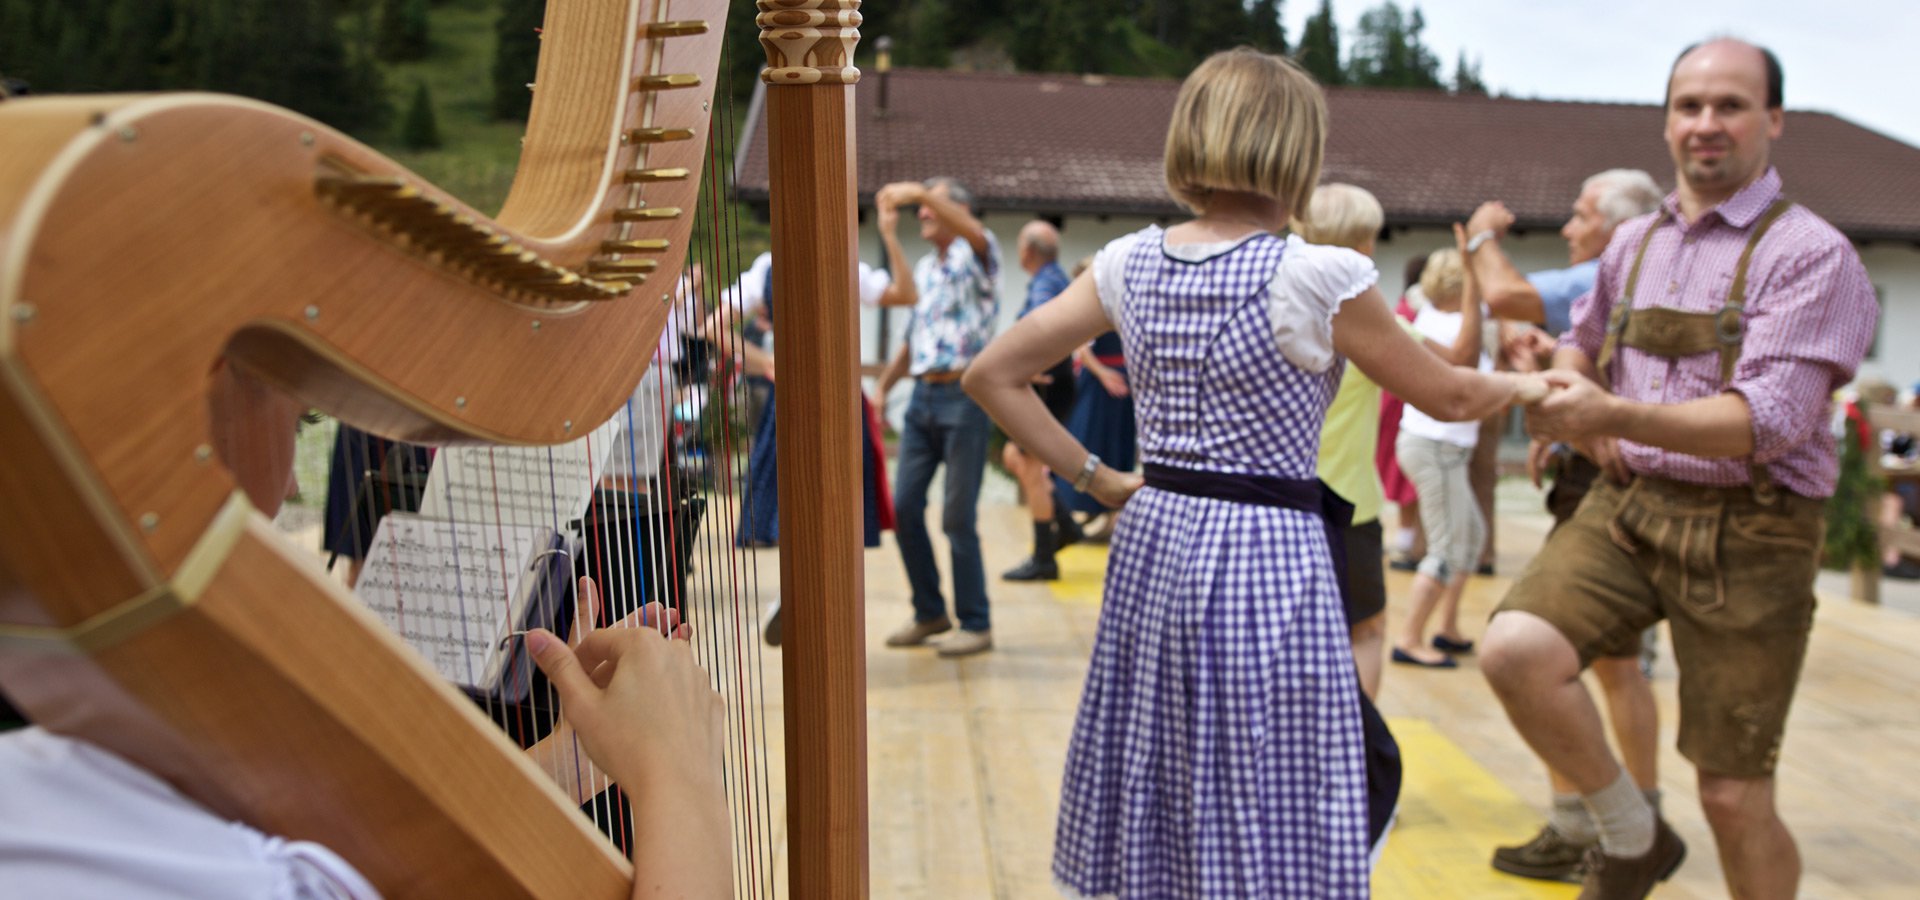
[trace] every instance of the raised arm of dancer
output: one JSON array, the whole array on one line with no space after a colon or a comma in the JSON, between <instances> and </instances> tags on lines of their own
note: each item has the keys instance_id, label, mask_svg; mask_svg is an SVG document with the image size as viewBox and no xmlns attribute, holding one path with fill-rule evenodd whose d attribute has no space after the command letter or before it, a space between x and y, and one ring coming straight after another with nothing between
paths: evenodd
<instances>
[{"instance_id":1,"label":"raised arm of dancer","mask_svg":"<svg viewBox=\"0 0 1920 900\"><path fill-rule=\"evenodd\" d=\"M1451 365L1477 368L1483 345L1481 298L1472 267L1464 267L1464 287L1461 302L1462 324L1452 345L1443 345L1430 339L1422 339L1423 345ZM1468 241L1464 227L1455 222L1454 227L1457 246L1464 258Z\"/></svg>"},{"instance_id":2,"label":"raised arm of dancer","mask_svg":"<svg viewBox=\"0 0 1920 900\"><path fill-rule=\"evenodd\" d=\"M888 269L893 281L880 295L878 305L886 307L913 306L917 304L918 296L912 269L897 235L900 199L898 193L890 185L881 189L875 196L877 227L888 261Z\"/></svg>"},{"instance_id":3,"label":"raised arm of dancer","mask_svg":"<svg viewBox=\"0 0 1920 900\"><path fill-rule=\"evenodd\" d=\"M1464 243L1461 249L1469 273L1480 281L1486 303L1496 317L1531 323L1543 323L1545 319L1544 306L1539 290L1521 273L1504 252L1498 239L1504 237L1515 218L1499 201L1489 201L1476 210L1465 229L1468 234L1492 231L1496 239L1486 240L1472 253L1465 252Z\"/></svg>"},{"instance_id":4,"label":"raised arm of dancer","mask_svg":"<svg viewBox=\"0 0 1920 900\"><path fill-rule=\"evenodd\" d=\"M1068 479L1081 472L1090 454L1048 411L1040 397L1030 388L1032 378L1098 335L1113 328L1099 302L1091 273L1081 275L1059 296L1025 316L992 343L970 364L962 381L964 388L999 424L1013 442ZM1142 482L1138 475L1123 474L1102 463L1097 467L1088 492L1110 508L1122 506Z\"/></svg>"},{"instance_id":5,"label":"raised arm of dancer","mask_svg":"<svg viewBox=\"0 0 1920 900\"><path fill-rule=\"evenodd\" d=\"M1514 402L1532 403L1546 394L1546 386L1539 376L1510 373L1482 373L1474 369L1449 365L1435 354L1419 352L1417 343L1398 324L1377 288L1372 288L1343 303L1333 319L1334 348L1385 389L1441 421L1479 420Z\"/></svg>"}]
</instances>

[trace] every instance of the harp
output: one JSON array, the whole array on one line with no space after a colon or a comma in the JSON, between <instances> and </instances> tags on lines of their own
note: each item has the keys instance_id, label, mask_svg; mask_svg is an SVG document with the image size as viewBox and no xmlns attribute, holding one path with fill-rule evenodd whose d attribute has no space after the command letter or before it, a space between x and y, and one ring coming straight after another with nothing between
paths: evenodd
<instances>
[{"instance_id":1,"label":"harp","mask_svg":"<svg viewBox=\"0 0 1920 900\"><path fill-rule=\"evenodd\" d=\"M338 851L389 896L624 896L632 869L489 721L253 511L210 445L206 374L217 359L232 359L305 403L381 436L425 443L561 444L612 416L640 379L668 314L662 299L681 269L700 178L727 5L720 0L553 0L549 7L530 123L513 190L498 217L482 215L347 136L269 105L215 95L48 97L0 105L0 623L0 686L38 722L129 757L218 813ZM789 878L794 897L865 896L864 650L859 602L857 390L850 115L858 0L760 0L776 158L774 212L783 330L782 402L796 410L781 464L810 475L781 479L782 507L796 522L780 565L789 621L784 652Z\"/></svg>"}]
</instances>

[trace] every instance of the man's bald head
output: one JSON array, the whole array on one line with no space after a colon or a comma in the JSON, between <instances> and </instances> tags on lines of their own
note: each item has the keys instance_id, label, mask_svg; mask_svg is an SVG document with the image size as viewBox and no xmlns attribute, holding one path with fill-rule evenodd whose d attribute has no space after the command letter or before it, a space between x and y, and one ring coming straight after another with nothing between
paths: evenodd
<instances>
[{"instance_id":1,"label":"man's bald head","mask_svg":"<svg viewBox=\"0 0 1920 900\"><path fill-rule=\"evenodd\" d=\"M1688 58L1696 53L1710 48L1716 51L1732 49L1743 49L1754 54L1764 73L1766 100L1766 109L1783 109L1783 71L1777 57L1768 49L1736 38L1722 37L1697 42L1686 47L1679 53L1670 69L1667 87L1667 99L1671 101L1673 76Z\"/></svg>"},{"instance_id":2,"label":"man's bald head","mask_svg":"<svg viewBox=\"0 0 1920 900\"><path fill-rule=\"evenodd\" d=\"M1052 224L1042 220L1034 220L1023 226L1017 237L1017 253L1021 267L1030 274L1057 260L1059 253L1059 232Z\"/></svg>"}]
</instances>

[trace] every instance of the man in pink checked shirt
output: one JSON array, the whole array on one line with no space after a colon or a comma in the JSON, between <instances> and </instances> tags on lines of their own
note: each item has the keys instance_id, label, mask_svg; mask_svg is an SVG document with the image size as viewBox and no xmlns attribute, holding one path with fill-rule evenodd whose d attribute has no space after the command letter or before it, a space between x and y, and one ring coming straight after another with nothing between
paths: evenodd
<instances>
[{"instance_id":1,"label":"man in pink checked shirt","mask_svg":"<svg viewBox=\"0 0 1920 900\"><path fill-rule=\"evenodd\" d=\"M1815 214L1786 202L1768 151L1784 128L1779 64L1769 51L1723 38L1684 50L1669 75L1665 131L1679 186L1656 213L1620 225L1603 257L1594 290L1578 301L1554 357L1553 395L1528 415L1535 439L1572 441L1603 466L1617 458L1634 477L1625 487L1603 479L1514 585L1486 632L1482 668L1522 736L1549 765L1575 782L1597 825L1601 843L1588 853L1582 898L1642 898L1681 864L1686 847L1652 809L1608 749L1597 710L1578 676L1590 661L1615 651L1659 619L1668 621L1681 678L1678 749L1696 765L1702 802L1733 897L1792 897L1801 871L1797 847L1775 808L1773 774L1811 623L1823 504L1838 477L1834 443L1826 432L1830 394L1850 379L1870 344L1878 309L1867 275L1849 241Z\"/></svg>"}]
</instances>

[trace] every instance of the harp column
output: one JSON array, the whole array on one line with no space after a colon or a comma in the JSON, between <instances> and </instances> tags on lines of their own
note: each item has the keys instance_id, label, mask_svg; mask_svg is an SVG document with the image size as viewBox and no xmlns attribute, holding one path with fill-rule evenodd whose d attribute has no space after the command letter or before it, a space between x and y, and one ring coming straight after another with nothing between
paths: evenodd
<instances>
[{"instance_id":1,"label":"harp column","mask_svg":"<svg viewBox=\"0 0 1920 900\"><path fill-rule=\"evenodd\" d=\"M852 104L859 71L851 65L860 22L859 0L758 0L760 39L769 59L763 76L768 127L775 328L780 337L779 403L782 436L778 455L783 623L783 665L790 895L795 898L866 898L868 893L864 600L856 271L856 190Z\"/></svg>"}]
</instances>

